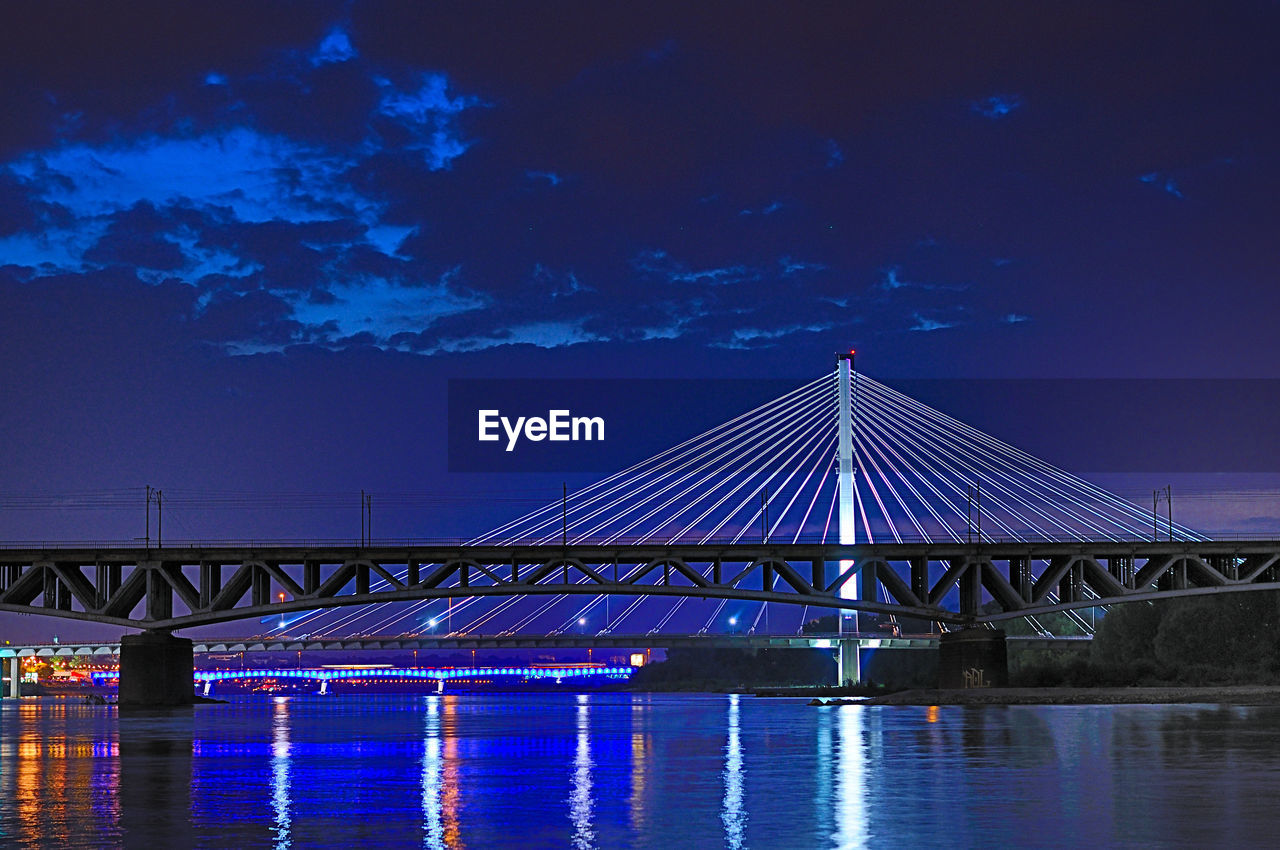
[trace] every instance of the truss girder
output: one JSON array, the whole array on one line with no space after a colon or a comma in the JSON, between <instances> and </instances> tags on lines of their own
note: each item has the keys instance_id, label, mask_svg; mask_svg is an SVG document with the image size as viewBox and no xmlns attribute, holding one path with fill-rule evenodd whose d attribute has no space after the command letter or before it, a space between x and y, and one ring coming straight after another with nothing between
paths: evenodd
<instances>
[{"instance_id":1,"label":"truss girder","mask_svg":"<svg viewBox=\"0 0 1280 850\"><path fill-rule=\"evenodd\" d=\"M1280 587L1280 541L1134 543L1067 541L1029 544L619 544L426 546L409 548L111 549L0 550L0 610L45 614L146 629L172 629L321 608L452 597L570 594L687 597L782 603L913 616L935 621L972 624L1135 600ZM841 598L840 587L855 579L874 591L857 600Z\"/></svg>"}]
</instances>

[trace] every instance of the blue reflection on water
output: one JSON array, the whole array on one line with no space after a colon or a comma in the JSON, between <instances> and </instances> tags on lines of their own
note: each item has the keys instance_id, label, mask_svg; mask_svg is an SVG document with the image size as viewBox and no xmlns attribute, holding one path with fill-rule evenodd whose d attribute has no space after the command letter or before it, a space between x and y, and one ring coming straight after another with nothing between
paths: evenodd
<instances>
[{"instance_id":1,"label":"blue reflection on water","mask_svg":"<svg viewBox=\"0 0 1280 850\"><path fill-rule=\"evenodd\" d=\"M1272 801L1280 792L1280 707L1116 706L973 708L809 707L798 701L700 695L527 694L406 697L251 698L167 716L117 716L115 709L44 699L0 702L0 846L258 847L633 847L637 848L951 846L1267 845L1274 835Z\"/></svg>"},{"instance_id":2,"label":"blue reflection on water","mask_svg":"<svg viewBox=\"0 0 1280 850\"><path fill-rule=\"evenodd\" d=\"M570 807L569 816L573 826L573 846L581 850L595 847L595 835L592 823L593 810L592 787L592 767L590 735L590 696L586 694L577 695L576 720L576 742L573 766L572 791L569 799Z\"/></svg>"},{"instance_id":3,"label":"blue reflection on water","mask_svg":"<svg viewBox=\"0 0 1280 850\"><path fill-rule=\"evenodd\" d=\"M272 773L272 802L275 815L274 828L276 850L288 850L291 846L290 783L289 697L275 697L273 714Z\"/></svg>"},{"instance_id":4,"label":"blue reflection on water","mask_svg":"<svg viewBox=\"0 0 1280 850\"><path fill-rule=\"evenodd\" d=\"M428 696L426 700L426 710L424 714L424 733L422 771L423 848L434 850L445 847L441 806L441 795L443 764L440 731L440 696Z\"/></svg>"}]
</instances>

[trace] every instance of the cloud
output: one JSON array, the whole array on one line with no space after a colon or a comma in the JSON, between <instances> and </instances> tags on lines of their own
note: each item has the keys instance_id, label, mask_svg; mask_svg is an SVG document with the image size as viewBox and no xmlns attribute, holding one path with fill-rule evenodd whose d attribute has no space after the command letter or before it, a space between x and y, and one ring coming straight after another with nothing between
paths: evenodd
<instances>
[{"instance_id":1,"label":"cloud","mask_svg":"<svg viewBox=\"0 0 1280 850\"><path fill-rule=\"evenodd\" d=\"M899 266L891 266L882 270L882 277L878 287L889 292L905 289L915 289L929 291L942 291L959 292L966 291L969 287L968 283L955 284L909 281L902 277Z\"/></svg>"},{"instance_id":2,"label":"cloud","mask_svg":"<svg viewBox=\"0 0 1280 850\"><path fill-rule=\"evenodd\" d=\"M395 256L406 239L418 231L417 226L411 226L387 224L377 224L366 229L365 236L367 241L380 252L389 256Z\"/></svg>"},{"instance_id":3,"label":"cloud","mask_svg":"<svg viewBox=\"0 0 1280 850\"><path fill-rule=\"evenodd\" d=\"M227 86L229 81L227 77L223 74L218 72L210 71L204 76L204 84L208 86Z\"/></svg>"},{"instance_id":4,"label":"cloud","mask_svg":"<svg viewBox=\"0 0 1280 850\"><path fill-rule=\"evenodd\" d=\"M988 119L997 120L1006 117L1023 106L1023 101L1020 96L1012 94L995 94L970 103L970 107L972 111Z\"/></svg>"},{"instance_id":5,"label":"cloud","mask_svg":"<svg viewBox=\"0 0 1280 850\"><path fill-rule=\"evenodd\" d=\"M698 269L694 269L672 258L663 250L641 252L633 261L632 266L647 276L655 276L673 283L725 285L758 280L762 277L761 271L742 265L733 265Z\"/></svg>"},{"instance_id":6,"label":"cloud","mask_svg":"<svg viewBox=\"0 0 1280 850\"><path fill-rule=\"evenodd\" d=\"M816 333L828 330L834 325L830 323L815 323L811 324L769 328L747 327L734 329L728 339L711 342L712 347L736 350L748 350L776 346L786 337L799 333Z\"/></svg>"},{"instance_id":7,"label":"cloud","mask_svg":"<svg viewBox=\"0 0 1280 850\"><path fill-rule=\"evenodd\" d=\"M584 330L580 321L545 321L517 325L496 335L454 338L442 340L437 350L453 352L473 351L505 345L530 345L541 348L556 348L597 341L601 338Z\"/></svg>"},{"instance_id":8,"label":"cloud","mask_svg":"<svg viewBox=\"0 0 1280 850\"><path fill-rule=\"evenodd\" d=\"M788 276L804 272L817 272L826 270L828 268L825 264L801 261L788 256L784 256L778 261L783 275Z\"/></svg>"},{"instance_id":9,"label":"cloud","mask_svg":"<svg viewBox=\"0 0 1280 850\"><path fill-rule=\"evenodd\" d=\"M570 271L562 274L555 272L539 262L534 267L531 278L540 295L556 300L581 293L594 291L591 287L584 285L574 272Z\"/></svg>"},{"instance_id":10,"label":"cloud","mask_svg":"<svg viewBox=\"0 0 1280 850\"><path fill-rule=\"evenodd\" d=\"M1163 190L1166 193L1177 199L1181 199L1185 198L1176 181L1172 176L1158 172L1150 172L1139 176L1139 181L1146 184L1152 185Z\"/></svg>"},{"instance_id":11,"label":"cloud","mask_svg":"<svg viewBox=\"0 0 1280 850\"><path fill-rule=\"evenodd\" d=\"M451 269L434 282L414 283L369 277L328 284L321 299L311 298L308 292L280 293L290 308L290 317L301 325L332 340L368 333L372 342L385 343L398 333L423 331L444 317L479 309L489 302L482 294L469 291L458 285L459 270Z\"/></svg>"},{"instance_id":12,"label":"cloud","mask_svg":"<svg viewBox=\"0 0 1280 850\"><path fill-rule=\"evenodd\" d=\"M837 167L845 162L845 157L843 151L834 139L828 139L826 142L826 168L833 168Z\"/></svg>"},{"instance_id":13,"label":"cloud","mask_svg":"<svg viewBox=\"0 0 1280 850\"><path fill-rule=\"evenodd\" d=\"M553 187L558 186L563 182L562 178L554 172L546 171L526 170L525 174L530 180L539 181L545 181Z\"/></svg>"},{"instance_id":14,"label":"cloud","mask_svg":"<svg viewBox=\"0 0 1280 850\"><path fill-rule=\"evenodd\" d=\"M242 127L185 138L149 135L129 141L95 145L77 144L31 153L10 164L7 170L26 186L37 199L62 206L78 217L94 217L126 209L142 201L158 208L176 203L227 208L240 221L316 221L348 216L365 219L377 206L351 189L342 177L355 164L355 158Z\"/></svg>"},{"instance_id":15,"label":"cloud","mask_svg":"<svg viewBox=\"0 0 1280 850\"><path fill-rule=\"evenodd\" d=\"M605 340L602 337L584 327L585 320L580 318L527 322L485 331L458 334L445 332L403 333L392 339L392 344L400 350L422 354L473 352L513 345L526 345L547 349L551 349Z\"/></svg>"},{"instance_id":16,"label":"cloud","mask_svg":"<svg viewBox=\"0 0 1280 850\"><path fill-rule=\"evenodd\" d=\"M929 332L951 328L955 326L955 323L943 321L925 317L918 313L913 314L915 324L909 330L915 332Z\"/></svg>"},{"instance_id":17,"label":"cloud","mask_svg":"<svg viewBox=\"0 0 1280 850\"><path fill-rule=\"evenodd\" d=\"M477 97L458 95L450 96L448 76L441 73L424 73L419 75L419 83L416 89L401 92L385 79L377 81L384 92L378 107L381 114L399 123L409 131L413 139L407 146L422 152L430 169L434 171L450 168L453 160L462 155L471 144L459 136L456 117L466 110L481 104Z\"/></svg>"},{"instance_id":18,"label":"cloud","mask_svg":"<svg viewBox=\"0 0 1280 850\"><path fill-rule=\"evenodd\" d=\"M348 35L341 27L335 26L324 38L311 58L311 63L315 66L345 62L355 58L359 55L353 46Z\"/></svg>"},{"instance_id":19,"label":"cloud","mask_svg":"<svg viewBox=\"0 0 1280 850\"><path fill-rule=\"evenodd\" d=\"M1008 313L1001 317L1000 321L1007 324L1016 324L1030 321L1030 316L1014 313Z\"/></svg>"},{"instance_id":20,"label":"cloud","mask_svg":"<svg viewBox=\"0 0 1280 850\"><path fill-rule=\"evenodd\" d=\"M758 211L758 214L764 216L770 215L780 210L783 206L781 202L777 201L773 201ZM747 208L743 208L738 215L744 216L756 214L757 211Z\"/></svg>"}]
</instances>

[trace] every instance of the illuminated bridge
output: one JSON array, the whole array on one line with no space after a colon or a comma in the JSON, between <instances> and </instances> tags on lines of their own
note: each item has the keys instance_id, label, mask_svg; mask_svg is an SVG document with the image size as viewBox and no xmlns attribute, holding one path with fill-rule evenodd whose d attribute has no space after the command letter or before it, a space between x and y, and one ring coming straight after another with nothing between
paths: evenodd
<instances>
[{"instance_id":1,"label":"illuminated bridge","mask_svg":"<svg viewBox=\"0 0 1280 850\"><path fill-rule=\"evenodd\" d=\"M1043 618L1055 614L1084 636L1092 627L1080 609L1177 596L1280 588L1280 541L1211 541L852 370L852 353L838 357L835 376L817 379L687 441L467 542L365 541L365 545L318 542L286 545L184 543L175 546L31 545L0 550L0 610L37 613L143 629L153 642L178 629L257 617L271 637L338 638L388 634L510 637L633 634L799 634L812 619L837 611L842 680L858 680L858 611L882 628L903 620L954 635L1021 617L1046 636Z\"/></svg>"},{"instance_id":2,"label":"illuminated bridge","mask_svg":"<svg viewBox=\"0 0 1280 850\"><path fill-rule=\"evenodd\" d=\"M329 683L345 681L386 680L437 682L441 686L452 681L496 680L516 684L527 681L574 682L617 682L629 680L636 668L627 666L584 665L533 665L529 666L442 668L403 668L381 667L337 668L295 668L194 671L193 684L203 684L205 696L209 695L214 684L223 681L270 679L315 681L321 693L327 692ZM91 674L93 682L99 685L115 683L119 677L118 671L96 671Z\"/></svg>"}]
</instances>

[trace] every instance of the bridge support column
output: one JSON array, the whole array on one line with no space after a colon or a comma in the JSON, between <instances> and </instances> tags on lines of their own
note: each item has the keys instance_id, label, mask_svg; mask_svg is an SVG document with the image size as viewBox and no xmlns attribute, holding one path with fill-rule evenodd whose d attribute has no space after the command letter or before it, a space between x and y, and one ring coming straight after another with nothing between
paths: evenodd
<instances>
[{"instance_id":1,"label":"bridge support column","mask_svg":"<svg viewBox=\"0 0 1280 850\"><path fill-rule=\"evenodd\" d=\"M191 705L194 701L194 684L193 645L191 640L172 636L169 632L145 631L140 634L122 636L120 654L119 705L124 706L176 706Z\"/></svg>"},{"instance_id":2,"label":"bridge support column","mask_svg":"<svg viewBox=\"0 0 1280 850\"><path fill-rule=\"evenodd\" d=\"M20 684L21 678L20 659L16 655L9 658L8 669L8 690L5 691L0 682L0 697L17 698L20 696Z\"/></svg>"},{"instance_id":3,"label":"bridge support column","mask_svg":"<svg viewBox=\"0 0 1280 850\"><path fill-rule=\"evenodd\" d=\"M971 628L942 634L940 640L939 675L939 689L959 689L993 687L1006 687L1008 683L1006 636L1004 630L995 630Z\"/></svg>"},{"instance_id":4,"label":"bridge support column","mask_svg":"<svg viewBox=\"0 0 1280 850\"><path fill-rule=\"evenodd\" d=\"M837 654L837 686L847 686L859 684L861 677L859 652L860 648L860 640L855 638L842 638L837 640L838 649Z\"/></svg>"}]
</instances>

